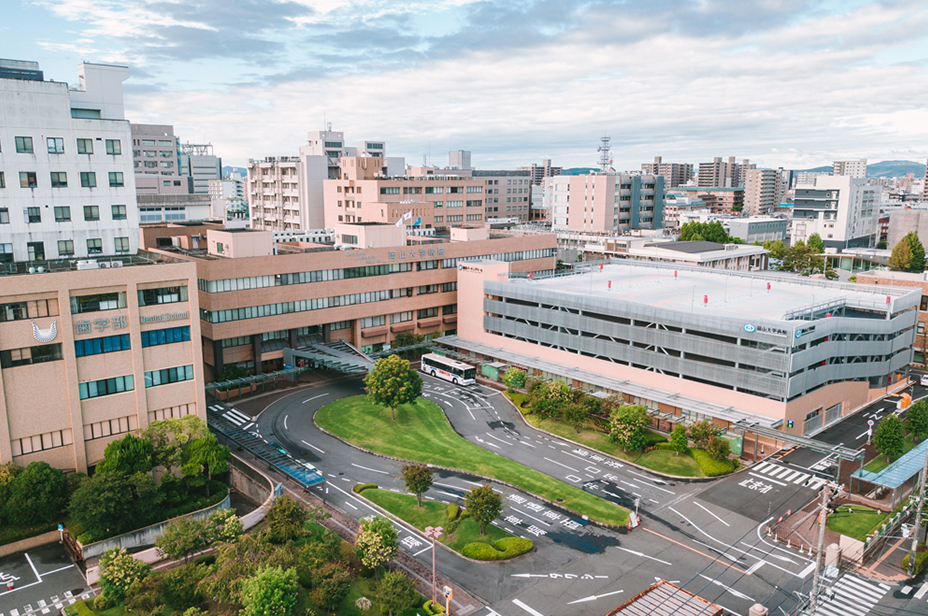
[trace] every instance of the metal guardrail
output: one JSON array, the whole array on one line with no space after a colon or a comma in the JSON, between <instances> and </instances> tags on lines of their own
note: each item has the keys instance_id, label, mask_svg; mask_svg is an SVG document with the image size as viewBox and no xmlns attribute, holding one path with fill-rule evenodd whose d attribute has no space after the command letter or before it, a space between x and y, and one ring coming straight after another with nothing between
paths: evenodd
<instances>
[{"instance_id":1,"label":"metal guardrail","mask_svg":"<svg viewBox=\"0 0 928 616\"><path fill-rule=\"evenodd\" d=\"M230 421L224 418L221 412L213 410L215 403L207 407L208 425L210 429L222 435L237 446L247 451L259 459L293 479L298 483L306 488L320 484L326 481L321 472L311 465L296 459L284 449L254 434L241 429Z\"/></svg>"}]
</instances>

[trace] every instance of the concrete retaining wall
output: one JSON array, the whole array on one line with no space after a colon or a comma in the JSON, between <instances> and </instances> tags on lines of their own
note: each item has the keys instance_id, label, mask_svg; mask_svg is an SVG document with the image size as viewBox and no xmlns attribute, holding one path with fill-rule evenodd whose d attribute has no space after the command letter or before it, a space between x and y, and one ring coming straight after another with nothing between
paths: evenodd
<instances>
[{"instance_id":1,"label":"concrete retaining wall","mask_svg":"<svg viewBox=\"0 0 928 616\"><path fill-rule=\"evenodd\" d=\"M15 542L0 546L0 558L19 552L29 550L44 545L60 541L59 531L55 530Z\"/></svg>"}]
</instances>

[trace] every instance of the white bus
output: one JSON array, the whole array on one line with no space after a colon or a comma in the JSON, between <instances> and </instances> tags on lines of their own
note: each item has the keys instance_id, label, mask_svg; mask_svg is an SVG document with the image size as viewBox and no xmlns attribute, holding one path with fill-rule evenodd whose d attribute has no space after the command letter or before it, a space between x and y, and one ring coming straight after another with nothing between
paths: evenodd
<instances>
[{"instance_id":1,"label":"white bus","mask_svg":"<svg viewBox=\"0 0 928 616\"><path fill-rule=\"evenodd\" d=\"M444 379L450 381L455 384L466 385L470 385L475 383L476 370L474 366L432 353L428 353L421 356L421 371L432 376Z\"/></svg>"}]
</instances>

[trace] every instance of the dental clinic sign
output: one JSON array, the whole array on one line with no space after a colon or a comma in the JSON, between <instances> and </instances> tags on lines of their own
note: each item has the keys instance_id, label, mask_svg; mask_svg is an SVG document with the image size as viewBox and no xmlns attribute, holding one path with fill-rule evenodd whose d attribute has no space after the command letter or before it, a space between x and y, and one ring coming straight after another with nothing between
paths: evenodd
<instances>
[{"instance_id":1,"label":"dental clinic sign","mask_svg":"<svg viewBox=\"0 0 928 616\"><path fill-rule=\"evenodd\" d=\"M159 315L145 316L140 316L140 323L143 325L151 323L169 322L179 320L185 320L189 319L189 311L177 313L164 313Z\"/></svg>"}]
</instances>

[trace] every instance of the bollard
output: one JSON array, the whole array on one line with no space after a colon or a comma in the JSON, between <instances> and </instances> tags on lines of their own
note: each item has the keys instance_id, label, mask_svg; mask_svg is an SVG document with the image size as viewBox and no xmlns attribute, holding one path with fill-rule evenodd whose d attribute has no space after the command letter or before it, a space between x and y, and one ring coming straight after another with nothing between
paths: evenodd
<instances>
[{"instance_id":1,"label":"bollard","mask_svg":"<svg viewBox=\"0 0 928 616\"><path fill-rule=\"evenodd\" d=\"M841 547L837 544L833 543L826 546L825 561L825 566L839 567L841 558Z\"/></svg>"},{"instance_id":2,"label":"bollard","mask_svg":"<svg viewBox=\"0 0 928 616\"><path fill-rule=\"evenodd\" d=\"M765 607L760 604L755 604L749 609L748 616L768 616L769 612Z\"/></svg>"}]
</instances>

